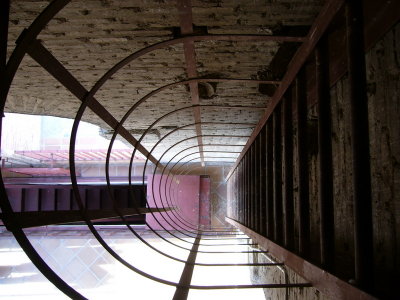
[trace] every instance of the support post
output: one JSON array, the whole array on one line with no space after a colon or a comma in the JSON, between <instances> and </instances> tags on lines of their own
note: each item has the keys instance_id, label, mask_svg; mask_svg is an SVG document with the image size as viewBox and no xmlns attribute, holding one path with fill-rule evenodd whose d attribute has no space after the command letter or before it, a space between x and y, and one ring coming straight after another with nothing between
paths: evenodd
<instances>
[{"instance_id":1,"label":"support post","mask_svg":"<svg viewBox=\"0 0 400 300\"><path fill-rule=\"evenodd\" d=\"M282 243L282 228L283 224L282 201L282 158L281 135L281 105L278 105L275 109L273 116L273 128L274 132L273 137L273 180L274 186L273 190L274 214L274 238L277 243Z\"/></svg>"},{"instance_id":2,"label":"support post","mask_svg":"<svg viewBox=\"0 0 400 300\"><path fill-rule=\"evenodd\" d=\"M293 128L292 121L293 123L292 106L292 94L291 92L292 88L290 88L286 94L283 103L283 138L284 144L283 153L284 157L283 161L284 167L284 203L285 209L284 244L286 248L290 250L294 249L294 215L293 192Z\"/></svg>"},{"instance_id":3,"label":"support post","mask_svg":"<svg viewBox=\"0 0 400 300\"><path fill-rule=\"evenodd\" d=\"M255 223L255 230L256 232L260 232L261 225L260 220L260 214L259 216L260 210L260 165L261 159L260 150L259 143L260 145L261 136L259 135L255 141L254 148L255 153L254 168L254 184L255 186L254 191L255 209L254 213Z\"/></svg>"},{"instance_id":4,"label":"support post","mask_svg":"<svg viewBox=\"0 0 400 300\"><path fill-rule=\"evenodd\" d=\"M307 136L307 106L306 83L305 72L303 68L299 73L296 82L297 112L297 122L298 120L297 137L298 163L298 171L299 215L299 252L304 258L308 258L309 253L310 235L309 198L308 159L308 153L307 149L308 145Z\"/></svg>"},{"instance_id":5,"label":"support post","mask_svg":"<svg viewBox=\"0 0 400 300\"><path fill-rule=\"evenodd\" d=\"M318 136L319 158L319 198L320 220L320 261L322 266L328 270L332 270L334 263L334 241L333 188L332 146L331 113L330 88L329 81L329 69L327 40L323 37L315 51L316 71L316 91L318 115Z\"/></svg>"},{"instance_id":6,"label":"support post","mask_svg":"<svg viewBox=\"0 0 400 300\"><path fill-rule=\"evenodd\" d=\"M260 209L259 213L260 223L260 234L264 236L266 235L266 208L266 127L264 126L260 133L260 169L259 186L260 184Z\"/></svg>"},{"instance_id":7,"label":"support post","mask_svg":"<svg viewBox=\"0 0 400 300\"><path fill-rule=\"evenodd\" d=\"M267 150L267 179L266 177L267 183L267 196L266 200L267 214L267 237L272 239L274 231L273 224L274 224L273 219L273 162L273 131L271 119L266 125L267 129L267 146L266 144Z\"/></svg>"},{"instance_id":8,"label":"support post","mask_svg":"<svg viewBox=\"0 0 400 300\"><path fill-rule=\"evenodd\" d=\"M250 228L255 229L255 178L254 174L255 166L255 151L254 142L253 144L249 151L250 151L250 167L249 171L250 175L249 179L250 189L250 215L249 213Z\"/></svg>"},{"instance_id":9,"label":"support post","mask_svg":"<svg viewBox=\"0 0 400 300\"><path fill-rule=\"evenodd\" d=\"M362 1L348 0L346 4L347 41L348 61L349 87L349 99L351 108L351 112L353 167L353 180L354 222L355 226L354 230L355 258L355 276L356 284L361 288L367 291L373 290L373 242L371 184L370 163L369 140L368 117L368 102L366 90L366 73L365 66L363 12Z\"/></svg>"}]
</instances>

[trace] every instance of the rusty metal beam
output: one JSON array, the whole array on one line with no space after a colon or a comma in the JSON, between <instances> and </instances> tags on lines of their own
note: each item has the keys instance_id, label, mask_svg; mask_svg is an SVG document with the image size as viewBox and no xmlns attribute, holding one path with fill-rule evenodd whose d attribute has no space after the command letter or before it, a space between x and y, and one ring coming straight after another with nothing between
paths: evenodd
<instances>
[{"instance_id":1,"label":"rusty metal beam","mask_svg":"<svg viewBox=\"0 0 400 300\"><path fill-rule=\"evenodd\" d=\"M306 77L305 71L303 68L299 73L297 78L295 87L297 108L296 112L297 116L297 161L298 169L297 167L298 187L298 214L299 232L298 236L299 246L299 251L302 256L308 258L310 247L310 224L309 181L308 145L307 106Z\"/></svg>"},{"instance_id":2,"label":"rusty metal beam","mask_svg":"<svg viewBox=\"0 0 400 300\"><path fill-rule=\"evenodd\" d=\"M259 233L261 228L260 217L260 209L261 205L260 200L260 189L261 191L260 182L260 171L261 167L260 164L262 153L261 155L260 148L260 144L261 138L260 136L256 139L255 148L255 158L254 169L255 169L253 174L254 178L254 182L255 198L254 196L255 206L254 216L255 222L255 230Z\"/></svg>"},{"instance_id":3,"label":"rusty metal beam","mask_svg":"<svg viewBox=\"0 0 400 300\"><path fill-rule=\"evenodd\" d=\"M182 35L188 35L193 34L193 24L191 0L177 0L177 4L179 13L180 26ZM195 50L194 41L185 41L183 44L184 53L185 57L187 74L189 78L197 77L196 62L196 55ZM196 124L195 127L196 133L198 136L198 142L201 160L204 164L203 146L202 148L203 141L201 137L202 133L201 122L201 111L199 107L194 107L193 109L194 119ZM193 105L200 104L199 95L198 84L193 82L189 83L189 87L191 95L192 103Z\"/></svg>"},{"instance_id":4,"label":"rusty metal beam","mask_svg":"<svg viewBox=\"0 0 400 300\"><path fill-rule=\"evenodd\" d=\"M266 224L267 229L266 232L266 236L272 238L274 233L274 225L273 202L273 133L274 135L272 120L271 120L266 123L266 171Z\"/></svg>"},{"instance_id":5,"label":"rusty metal beam","mask_svg":"<svg viewBox=\"0 0 400 300\"><path fill-rule=\"evenodd\" d=\"M264 125L278 104L304 64L314 49L317 43L324 33L333 19L344 3L344 0L330 0L324 5L312 26L303 44L299 48L293 57L290 63L289 63L287 71L279 86L273 96L267 109L252 133L247 143L237 161L229 173L227 178L228 180L233 171L237 166L239 162L247 151L257 135L258 135Z\"/></svg>"},{"instance_id":6,"label":"rusty metal beam","mask_svg":"<svg viewBox=\"0 0 400 300\"><path fill-rule=\"evenodd\" d=\"M260 158L259 162L260 166L260 173L259 177L260 181L260 209L258 217L260 221L260 231L259 231L262 235L266 235L267 231L266 228L267 228L266 224L267 220L266 215L267 210L266 201L267 194L266 189L267 172L266 163L267 163L266 158L266 135L267 131L265 125L260 133Z\"/></svg>"},{"instance_id":7,"label":"rusty metal beam","mask_svg":"<svg viewBox=\"0 0 400 300\"><path fill-rule=\"evenodd\" d=\"M319 195L318 199L320 214L320 250L321 264L326 270L333 270L335 256L334 255L334 213L333 190L333 173L332 150L332 136L331 105L329 79L329 72L328 49L327 40L324 36L321 40L315 52L316 70L316 92L318 115L318 145L319 153L318 157L319 167L319 174L318 178L319 182Z\"/></svg>"},{"instance_id":8,"label":"rusty metal beam","mask_svg":"<svg viewBox=\"0 0 400 300\"><path fill-rule=\"evenodd\" d=\"M282 146L281 139L282 141L281 130L281 106L280 104L274 112L272 121L273 121L273 162L272 164L273 168L273 205L274 227L274 241L281 243L283 240L283 216L282 193Z\"/></svg>"},{"instance_id":9,"label":"rusty metal beam","mask_svg":"<svg viewBox=\"0 0 400 300\"><path fill-rule=\"evenodd\" d=\"M246 227L233 219L226 218L226 221L236 227L251 238L255 242L264 250L268 252L279 261L284 263L284 264L306 280L310 282L312 286L328 297L333 299L354 300L371 300L376 298L348 283L338 278L332 274L307 261L277 244Z\"/></svg>"},{"instance_id":10,"label":"rusty metal beam","mask_svg":"<svg viewBox=\"0 0 400 300\"><path fill-rule=\"evenodd\" d=\"M37 40L35 40L28 49L27 53L66 88L80 100L84 100L88 92L84 87L51 53ZM118 125L118 121L112 116L110 112L95 99L89 102L89 108L95 113L108 125L115 130ZM140 152L146 156L150 154L132 135L126 128L122 127L119 132L122 137L135 147ZM154 163L158 162L156 158L150 155L148 159Z\"/></svg>"},{"instance_id":11,"label":"rusty metal beam","mask_svg":"<svg viewBox=\"0 0 400 300\"><path fill-rule=\"evenodd\" d=\"M250 190L249 197L250 203L249 210L250 214L249 215L250 220L249 224L252 229L255 229L255 224L256 220L255 215L255 185L254 187L255 182L255 178L256 178L254 173L255 169L255 156L254 152L255 148L253 143L253 145L250 149L249 162L249 180L249 192Z\"/></svg>"},{"instance_id":12,"label":"rusty metal beam","mask_svg":"<svg viewBox=\"0 0 400 300\"><path fill-rule=\"evenodd\" d=\"M182 300L187 299L189 292L189 288L191 281L193 273L197 254L201 238L201 233L198 233L196 237L195 241L187 259L187 261L183 270L181 276L179 283L179 285L176 289L175 293L173 297L173 300Z\"/></svg>"},{"instance_id":13,"label":"rusty metal beam","mask_svg":"<svg viewBox=\"0 0 400 300\"><path fill-rule=\"evenodd\" d=\"M355 274L356 284L365 290L372 291L374 279L373 273L374 269L373 242L372 207L371 175L368 111L368 104L366 74L365 58L364 51L364 41L363 8L362 1L348 0L346 4L346 20L348 67L349 87L349 99L351 114L351 142L353 158L353 185L354 227Z\"/></svg>"},{"instance_id":14,"label":"rusty metal beam","mask_svg":"<svg viewBox=\"0 0 400 300\"><path fill-rule=\"evenodd\" d=\"M78 210L66 210L64 211L39 211L19 212L15 212L14 215L18 223L21 228L25 228L67 223L80 222L84 222L81 212ZM116 218L120 217L116 211L112 210L88 210L86 211L88 219L95 220L111 218ZM123 216L131 216L143 214L147 214L151 212L159 212L154 208L123 208L119 210ZM162 211L168 211L174 208L169 207L160 209ZM0 212L0 220L2 216Z\"/></svg>"},{"instance_id":15,"label":"rusty metal beam","mask_svg":"<svg viewBox=\"0 0 400 300\"><path fill-rule=\"evenodd\" d=\"M294 250L294 206L293 183L293 123L293 115L292 104L293 96L292 92L293 88L290 88L285 95L283 103L283 141L284 145L283 154L284 176L284 205L285 209L284 222L284 245L289 250Z\"/></svg>"}]
</instances>

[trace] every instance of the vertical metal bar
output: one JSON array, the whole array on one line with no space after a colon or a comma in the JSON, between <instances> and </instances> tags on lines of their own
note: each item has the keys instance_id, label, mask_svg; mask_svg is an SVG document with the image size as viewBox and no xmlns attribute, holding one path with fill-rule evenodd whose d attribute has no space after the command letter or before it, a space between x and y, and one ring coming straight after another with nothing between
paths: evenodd
<instances>
[{"instance_id":1,"label":"vertical metal bar","mask_svg":"<svg viewBox=\"0 0 400 300\"><path fill-rule=\"evenodd\" d=\"M243 224L243 160L241 160L239 166L239 172L238 176L239 182L239 200L238 214L238 218L239 222Z\"/></svg>"},{"instance_id":2,"label":"vertical metal bar","mask_svg":"<svg viewBox=\"0 0 400 300\"><path fill-rule=\"evenodd\" d=\"M240 175L241 181L242 191L241 200L242 198L241 205L241 223L244 224L245 214L245 172L244 174L245 168L245 161L244 156L241 162L242 167L241 170L241 177Z\"/></svg>"},{"instance_id":3,"label":"vertical metal bar","mask_svg":"<svg viewBox=\"0 0 400 300\"><path fill-rule=\"evenodd\" d=\"M256 230L256 225L257 221L256 216L256 175L256 143L254 142L252 146L252 170L251 174L252 188L252 225L253 230Z\"/></svg>"},{"instance_id":4,"label":"vertical metal bar","mask_svg":"<svg viewBox=\"0 0 400 300\"><path fill-rule=\"evenodd\" d=\"M246 191L247 193L246 187L247 189L246 182L246 160L244 156L243 161L243 181L243 211L242 209L243 217L243 224L247 223L246 222Z\"/></svg>"},{"instance_id":5,"label":"vertical metal bar","mask_svg":"<svg viewBox=\"0 0 400 300\"><path fill-rule=\"evenodd\" d=\"M253 174L254 170L254 142L253 144L249 150L250 152L250 158L249 156L250 163L250 167L249 171L250 175L249 177L250 199L250 223L249 227L254 230L254 220L255 222L254 213L254 184L255 182Z\"/></svg>"},{"instance_id":6,"label":"vertical metal bar","mask_svg":"<svg viewBox=\"0 0 400 300\"><path fill-rule=\"evenodd\" d=\"M239 175L240 185L240 202L239 215L239 219L242 224L244 221L243 216L244 218L243 206L244 208L244 199L243 194L244 196L243 187L243 160L241 160L240 165L240 171Z\"/></svg>"},{"instance_id":7,"label":"vertical metal bar","mask_svg":"<svg viewBox=\"0 0 400 300\"><path fill-rule=\"evenodd\" d=\"M251 159L250 150L247 154L247 226L250 227L251 215L251 171L250 173L251 167L251 162L250 157Z\"/></svg>"},{"instance_id":8,"label":"vertical metal bar","mask_svg":"<svg viewBox=\"0 0 400 300\"><path fill-rule=\"evenodd\" d=\"M257 211L258 213L257 206L258 208L257 189L257 185L258 180L257 173L257 151L258 143L258 139L257 137L253 143L253 174L253 188L254 198L253 196L254 204L254 209L253 216L255 220L254 226L253 230L257 232L258 232L257 227L258 229L258 216Z\"/></svg>"},{"instance_id":9,"label":"vertical metal bar","mask_svg":"<svg viewBox=\"0 0 400 300\"><path fill-rule=\"evenodd\" d=\"M241 196L241 192L240 175L241 163L239 163L237 167L236 172L235 172L237 177L236 179L237 189L237 193L236 200L237 198L236 211L236 218L235 218L238 222L242 222L240 220L240 210Z\"/></svg>"},{"instance_id":10,"label":"vertical metal bar","mask_svg":"<svg viewBox=\"0 0 400 300\"><path fill-rule=\"evenodd\" d=\"M328 270L332 270L334 263L334 241L333 188L332 148L331 110L329 75L328 47L326 38L322 38L315 52L316 70L316 92L318 112L318 135L319 157L319 198L320 220L320 249L321 265Z\"/></svg>"},{"instance_id":11,"label":"vertical metal bar","mask_svg":"<svg viewBox=\"0 0 400 300\"><path fill-rule=\"evenodd\" d=\"M254 176L255 192L254 190L255 196L254 195L255 204L255 208L254 217L256 222L255 225L255 230L256 232L260 232L261 225L259 211L260 213L260 149L259 145L260 143L261 135L259 134L255 141L255 146L254 144L255 151Z\"/></svg>"},{"instance_id":12,"label":"vertical metal bar","mask_svg":"<svg viewBox=\"0 0 400 300\"><path fill-rule=\"evenodd\" d=\"M240 184L242 188L241 189L241 198L242 198L240 210L240 218L242 223L244 224L244 218L245 214L244 205L245 201L244 197L245 193L244 178L244 157L241 163L242 167L241 166L240 179Z\"/></svg>"},{"instance_id":13,"label":"vertical metal bar","mask_svg":"<svg viewBox=\"0 0 400 300\"><path fill-rule=\"evenodd\" d=\"M184 300L188 298L189 291L189 287L191 283L192 278L195 265L194 265L198 251L199 246L201 239L201 233L198 233L195 240L184 267L179 281L179 285L176 289L173 298L173 300Z\"/></svg>"},{"instance_id":14,"label":"vertical metal bar","mask_svg":"<svg viewBox=\"0 0 400 300\"><path fill-rule=\"evenodd\" d=\"M277 243L282 243L282 227L283 223L282 221L283 217L282 210L282 158L281 135L281 106L282 105L278 104L275 109L273 116L273 131L274 129L273 138L273 182L274 186L273 190L274 214L274 238Z\"/></svg>"},{"instance_id":15,"label":"vertical metal bar","mask_svg":"<svg viewBox=\"0 0 400 300\"><path fill-rule=\"evenodd\" d=\"M239 168L237 167L233 174L233 184L231 185L232 191L232 198L230 198L235 200L232 203L233 207L232 208L232 218L236 220L238 220L238 215L237 211L238 205L238 191L239 189L238 180L237 174L238 176L238 170Z\"/></svg>"},{"instance_id":16,"label":"vertical metal bar","mask_svg":"<svg viewBox=\"0 0 400 300\"><path fill-rule=\"evenodd\" d=\"M305 72L303 68L299 73L296 82L297 110L298 131L297 136L298 164L298 170L299 216L299 253L305 258L307 258L309 254L310 234L309 207L309 190L308 169L307 136L307 104L306 83Z\"/></svg>"},{"instance_id":17,"label":"vertical metal bar","mask_svg":"<svg viewBox=\"0 0 400 300\"><path fill-rule=\"evenodd\" d=\"M240 222L239 218L240 192L240 183L239 178L240 168L240 164L239 164L236 169L235 172L235 210L235 215L234 219Z\"/></svg>"},{"instance_id":18,"label":"vertical metal bar","mask_svg":"<svg viewBox=\"0 0 400 300\"><path fill-rule=\"evenodd\" d=\"M249 225L248 220L249 220L247 216L249 211L248 202L249 204L249 191L248 189L249 185L247 184L248 176L248 156L249 158L248 152L247 152L244 158L244 224L248 227Z\"/></svg>"},{"instance_id":19,"label":"vertical metal bar","mask_svg":"<svg viewBox=\"0 0 400 300\"><path fill-rule=\"evenodd\" d=\"M292 109L292 101L293 101L291 92L292 88L289 88L287 92L283 101L283 133L284 147L283 152L284 157L283 161L284 167L284 186L285 190L284 197L285 214L284 239L284 244L287 249L292 250L294 249L294 214L293 191L293 128L292 124L293 120Z\"/></svg>"},{"instance_id":20,"label":"vertical metal bar","mask_svg":"<svg viewBox=\"0 0 400 300\"><path fill-rule=\"evenodd\" d=\"M264 236L266 235L266 219L267 221L266 214L266 126L264 126L260 133L260 176L259 180L260 184L260 207L259 211L260 225L260 234Z\"/></svg>"},{"instance_id":21,"label":"vertical metal bar","mask_svg":"<svg viewBox=\"0 0 400 300\"><path fill-rule=\"evenodd\" d=\"M266 176L267 190L266 204L267 208L267 237L272 238L274 233L273 224L273 167L273 132L272 123L270 119L267 123L267 161L267 172Z\"/></svg>"},{"instance_id":22,"label":"vertical metal bar","mask_svg":"<svg viewBox=\"0 0 400 300\"><path fill-rule=\"evenodd\" d=\"M355 274L356 284L365 290L369 291L373 289L373 241L372 218L371 178L370 169L369 133L368 128L368 106L366 88L366 77L364 43L364 36L363 13L362 1L346 1L346 8L347 41L350 103L351 108L352 128L353 175L354 186L353 187L354 215L355 231L354 229L355 249Z\"/></svg>"}]
</instances>

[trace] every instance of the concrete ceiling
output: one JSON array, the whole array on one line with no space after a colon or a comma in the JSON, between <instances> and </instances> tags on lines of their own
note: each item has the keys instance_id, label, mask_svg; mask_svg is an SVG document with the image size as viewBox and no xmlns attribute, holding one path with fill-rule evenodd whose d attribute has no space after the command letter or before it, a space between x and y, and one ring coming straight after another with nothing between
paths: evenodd
<instances>
[{"instance_id":1,"label":"concrete ceiling","mask_svg":"<svg viewBox=\"0 0 400 300\"><path fill-rule=\"evenodd\" d=\"M177 142L186 139L166 154L162 160L169 160L176 153L188 147L180 156L197 151L221 151L217 156L215 152L205 152L202 158L206 161L234 161L262 115L279 81L283 76L290 58L300 43L277 40L255 40L247 37L242 40L226 38L199 41L187 40L164 46L143 55L132 61L117 72L96 92L95 98L118 122L137 101L147 94L163 86L188 79L203 78L215 80L191 81L164 89L150 97L135 109L123 125L136 139L159 118L175 110L180 110L172 113L156 123L142 140L142 144L149 152L157 141L169 132L181 126L185 127L168 136L154 151L153 155L158 160L164 151ZM126 57L142 49L164 41L190 35L224 35L305 36L323 3L321 0L251 1L224 0L180 1L146 0L137 1L91 0L87 1L72 1L55 16L38 37L42 45L88 90L112 67ZM7 112L47 115L75 118L81 101L33 59L26 55L13 81L6 105ZM10 27L8 48L10 54L20 33L27 27L49 3L48 1L25 1L13 0L11 4ZM82 119L102 126L104 135L114 132L106 123L88 108ZM228 159L208 158L212 157L228 157Z\"/></svg>"}]
</instances>

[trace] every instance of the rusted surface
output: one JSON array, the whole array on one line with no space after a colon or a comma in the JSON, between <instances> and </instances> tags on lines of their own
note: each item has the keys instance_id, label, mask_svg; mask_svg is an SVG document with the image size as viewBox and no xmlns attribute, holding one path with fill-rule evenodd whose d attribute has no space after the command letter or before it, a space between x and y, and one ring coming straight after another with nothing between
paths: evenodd
<instances>
[{"instance_id":1,"label":"rusted surface","mask_svg":"<svg viewBox=\"0 0 400 300\"><path fill-rule=\"evenodd\" d=\"M316 70L316 83L318 110L318 136L319 158L319 196L320 218L320 250L321 264L325 269L332 270L334 263L334 236L333 193L333 177L332 154L332 137L331 105L329 87L329 65L327 49L327 40L323 38L320 42L315 52Z\"/></svg>"},{"instance_id":2,"label":"rusted surface","mask_svg":"<svg viewBox=\"0 0 400 300\"><path fill-rule=\"evenodd\" d=\"M299 222L299 235L298 239L299 245L299 251L302 256L307 257L309 256L310 244L310 205L309 182L308 142L307 105L306 80L305 70L301 70L296 79L296 103L297 111L296 109L297 125L297 153L298 175L297 173L298 181L298 200Z\"/></svg>"},{"instance_id":3,"label":"rusted surface","mask_svg":"<svg viewBox=\"0 0 400 300\"><path fill-rule=\"evenodd\" d=\"M292 250L294 247L294 208L293 185L293 131L292 92L292 88L290 88L286 94L283 103L283 140L284 144L283 147L284 183L284 212L285 210L284 219L284 244L287 249Z\"/></svg>"},{"instance_id":4,"label":"rusted surface","mask_svg":"<svg viewBox=\"0 0 400 300\"><path fill-rule=\"evenodd\" d=\"M364 38L363 7L360 1L349 1L346 5L347 50L348 59L349 95L349 99L351 111L351 122L353 165L353 188L354 222L355 274L356 283L365 290L373 291L373 237L371 180L370 159L369 124L368 119L368 104L365 61L364 48Z\"/></svg>"},{"instance_id":5,"label":"rusted surface","mask_svg":"<svg viewBox=\"0 0 400 300\"><path fill-rule=\"evenodd\" d=\"M281 131L281 106L280 104L274 112L273 117L273 178L273 203L274 209L273 213L274 217L274 240L281 243L283 240L283 220L282 187L282 147L281 138L282 140Z\"/></svg>"}]
</instances>

